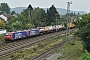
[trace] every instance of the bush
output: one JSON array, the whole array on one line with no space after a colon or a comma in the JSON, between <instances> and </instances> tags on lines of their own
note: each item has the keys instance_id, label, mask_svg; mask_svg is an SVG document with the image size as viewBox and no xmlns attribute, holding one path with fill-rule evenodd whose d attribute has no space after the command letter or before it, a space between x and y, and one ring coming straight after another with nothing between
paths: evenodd
<instances>
[{"instance_id":1,"label":"bush","mask_svg":"<svg viewBox=\"0 0 90 60\"><path fill-rule=\"evenodd\" d=\"M80 60L90 60L90 54L86 49L85 51L80 58Z\"/></svg>"},{"instance_id":2,"label":"bush","mask_svg":"<svg viewBox=\"0 0 90 60\"><path fill-rule=\"evenodd\" d=\"M79 29L77 33L77 34L81 39L82 41L83 39L83 43L84 49L86 49L89 53L90 51L90 14L87 14L81 17L83 18L77 23L79 24L77 24Z\"/></svg>"}]
</instances>

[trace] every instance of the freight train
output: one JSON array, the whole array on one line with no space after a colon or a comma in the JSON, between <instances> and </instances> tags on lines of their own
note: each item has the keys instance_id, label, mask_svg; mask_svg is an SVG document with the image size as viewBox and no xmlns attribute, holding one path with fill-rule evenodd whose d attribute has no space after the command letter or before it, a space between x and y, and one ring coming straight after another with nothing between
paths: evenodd
<instances>
[{"instance_id":1,"label":"freight train","mask_svg":"<svg viewBox=\"0 0 90 60\"><path fill-rule=\"evenodd\" d=\"M30 29L19 31L6 32L5 37L5 41L14 41L20 39L21 39L32 36L43 34L57 31L65 29L65 26L63 25L53 25L55 26L51 26L41 27ZM71 25L70 26L71 28ZM73 26L72 25L72 27L73 27Z\"/></svg>"}]
</instances>

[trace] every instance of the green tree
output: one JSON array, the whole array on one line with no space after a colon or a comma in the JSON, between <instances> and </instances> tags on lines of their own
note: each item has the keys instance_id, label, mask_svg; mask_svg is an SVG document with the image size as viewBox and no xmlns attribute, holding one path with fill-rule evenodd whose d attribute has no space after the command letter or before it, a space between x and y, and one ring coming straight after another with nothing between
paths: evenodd
<instances>
[{"instance_id":1,"label":"green tree","mask_svg":"<svg viewBox=\"0 0 90 60\"><path fill-rule=\"evenodd\" d=\"M33 8L29 3L28 10L32 11L33 9Z\"/></svg>"},{"instance_id":2,"label":"green tree","mask_svg":"<svg viewBox=\"0 0 90 60\"><path fill-rule=\"evenodd\" d=\"M83 40L83 44L85 49L90 52L90 14L87 14L81 17L83 18L79 21L78 20L78 25L79 31L78 29L77 35Z\"/></svg>"},{"instance_id":3,"label":"green tree","mask_svg":"<svg viewBox=\"0 0 90 60\"><path fill-rule=\"evenodd\" d=\"M29 3L29 7L28 5L27 9L23 10L24 11L20 13L25 17L25 18L28 23L30 23L30 26L34 26L31 24L32 20L32 14L33 8ZM27 26L28 26L28 25L27 24Z\"/></svg>"},{"instance_id":4,"label":"green tree","mask_svg":"<svg viewBox=\"0 0 90 60\"><path fill-rule=\"evenodd\" d=\"M33 7L29 4L29 7L28 5L27 9L24 10L20 13L23 15L27 18L29 18L29 14L31 18L31 12L33 11Z\"/></svg>"},{"instance_id":5,"label":"green tree","mask_svg":"<svg viewBox=\"0 0 90 60\"><path fill-rule=\"evenodd\" d=\"M26 9L22 11L21 14L26 18L30 17L29 16L28 9Z\"/></svg>"},{"instance_id":6,"label":"green tree","mask_svg":"<svg viewBox=\"0 0 90 60\"><path fill-rule=\"evenodd\" d=\"M13 16L9 18L8 23L6 23L6 27L4 27L8 30L7 26L8 27L9 25L10 28L8 29L13 30L22 30L27 28L27 25L26 24L28 23L26 18L25 20L25 18L22 14L18 14L20 15L16 15L18 16L16 17Z\"/></svg>"},{"instance_id":7,"label":"green tree","mask_svg":"<svg viewBox=\"0 0 90 60\"><path fill-rule=\"evenodd\" d=\"M31 5L29 3L28 9L28 13L30 21L30 25L31 24L32 18L31 11L32 13L33 9Z\"/></svg>"},{"instance_id":8,"label":"green tree","mask_svg":"<svg viewBox=\"0 0 90 60\"><path fill-rule=\"evenodd\" d=\"M10 17L9 18L9 19L7 23L5 24L5 28L7 31L11 30L15 30L15 26L14 28L12 24L17 21L17 18L13 16L12 16Z\"/></svg>"},{"instance_id":9,"label":"green tree","mask_svg":"<svg viewBox=\"0 0 90 60\"><path fill-rule=\"evenodd\" d=\"M10 12L10 8L8 4L6 3L0 3L1 4L0 9L1 12L2 10L2 14L6 14L4 13L9 14Z\"/></svg>"},{"instance_id":10,"label":"green tree","mask_svg":"<svg viewBox=\"0 0 90 60\"><path fill-rule=\"evenodd\" d=\"M60 19L59 13L57 11L54 5L53 5L48 9L47 10L47 22L46 20L47 24L48 25L52 25L50 24L54 23L53 25L57 24L54 22L56 22L56 19Z\"/></svg>"},{"instance_id":11,"label":"green tree","mask_svg":"<svg viewBox=\"0 0 90 60\"><path fill-rule=\"evenodd\" d=\"M13 11L12 10L11 15L16 14L16 13L17 12Z\"/></svg>"},{"instance_id":12,"label":"green tree","mask_svg":"<svg viewBox=\"0 0 90 60\"><path fill-rule=\"evenodd\" d=\"M32 23L33 25L38 27L39 26L45 26L46 22L46 15L45 10L44 10L41 8L38 7L36 8L32 11Z\"/></svg>"}]
</instances>

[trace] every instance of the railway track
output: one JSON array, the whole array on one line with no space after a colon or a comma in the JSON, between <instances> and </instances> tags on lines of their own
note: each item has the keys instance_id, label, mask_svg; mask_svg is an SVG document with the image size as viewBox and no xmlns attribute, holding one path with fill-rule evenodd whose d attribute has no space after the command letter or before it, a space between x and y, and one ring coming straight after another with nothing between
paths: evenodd
<instances>
[{"instance_id":1,"label":"railway track","mask_svg":"<svg viewBox=\"0 0 90 60\"><path fill-rule=\"evenodd\" d=\"M19 51L19 50L28 46L30 46L38 42L43 41L44 41L44 40L57 35L64 33L66 31L60 31L62 32L57 32L43 35L41 36L37 36L30 39L25 40L18 42L17 40L17 43L7 46L0 48L0 57L8 56L11 52L14 52Z\"/></svg>"},{"instance_id":2,"label":"railway track","mask_svg":"<svg viewBox=\"0 0 90 60\"><path fill-rule=\"evenodd\" d=\"M61 49L61 45L62 46L68 41L64 40L63 41L50 48L44 52L43 52L37 56L30 58L30 60L45 60L47 56L50 56L52 54L56 53L56 52L60 47ZM75 31L73 29L70 31Z\"/></svg>"},{"instance_id":3,"label":"railway track","mask_svg":"<svg viewBox=\"0 0 90 60\"><path fill-rule=\"evenodd\" d=\"M66 41L65 40L57 44L53 47L52 47L44 52L40 54L37 56L30 58L30 60L44 60L47 56L51 56L50 55L55 53L62 45L63 47L63 45Z\"/></svg>"},{"instance_id":4,"label":"railway track","mask_svg":"<svg viewBox=\"0 0 90 60\"><path fill-rule=\"evenodd\" d=\"M38 42L43 41L47 39L55 36L63 33L64 35L66 33L65 29L64 31L61 31L53 33L43 35L30 38L28 38L19 42L18 40L17 43L9 45L10 46L7 46L0 48L0 57L8 56L12 53L10 52L15 52L20 50L26 47L32 46L33 45ZM72 30L74 30L73 28Z\"/></svg>"}]
</instances>

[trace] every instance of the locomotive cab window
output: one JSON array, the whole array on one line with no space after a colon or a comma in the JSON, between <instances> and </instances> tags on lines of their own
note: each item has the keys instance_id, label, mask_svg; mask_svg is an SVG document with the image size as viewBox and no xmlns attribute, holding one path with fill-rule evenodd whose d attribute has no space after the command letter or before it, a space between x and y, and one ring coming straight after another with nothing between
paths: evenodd
<instances>
[{"instance_id":1,"label":"locomotive cab window","mask_svg":"<svg viewBox=\"0 0 90 60\"><path fill-rule=\"evenodd\" d=\"M11 36L11 34L10 33L6 33L6 36Z\"/></svg>"}]
</instances>

